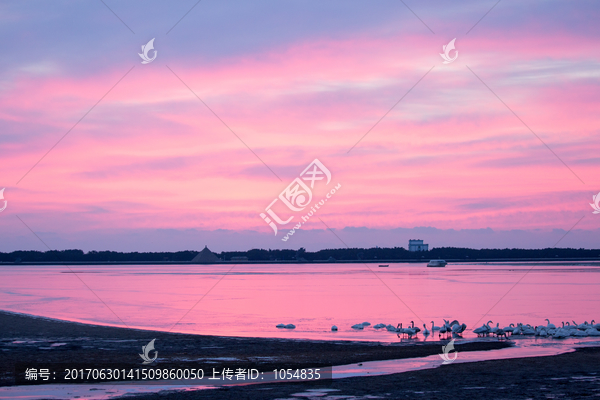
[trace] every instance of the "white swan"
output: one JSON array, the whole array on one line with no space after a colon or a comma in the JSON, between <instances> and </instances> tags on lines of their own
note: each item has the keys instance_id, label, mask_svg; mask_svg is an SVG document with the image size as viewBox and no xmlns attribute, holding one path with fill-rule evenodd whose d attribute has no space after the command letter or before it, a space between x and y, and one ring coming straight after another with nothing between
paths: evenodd
<instances>
[{"instance_id":1,"label":"white swan","mask_svg":"<svg viewBox=\"0 0 600 400\"><path fill-rule=\"evenodd\" d=\"M410 328L416 332L414 333L417 333L421 331L421 329L417 327L414 326L414 321L411 321L411 326Z\"/></svg>"},{"instance_id":2,"label":"white swan","mask_svg":"<svg viewBox=\"0 0 600 400\"><path fill-rule=\"evenodd\" d=\"M465 331L467 327L465 323L461 324L456 324L452 325L452 333L455 334L460 334Z\"/></svg>"},{"instance_id":3,"label":"white swan","mask_svg":"<svg viewBox=\"0 0 600 400\"><path fill-rule=\"evenodd\" d=\"M563 328L568 330L577 329L577 326L571 325L567 320L566 325L565 327L564 323L565 325L565 322L563 322Z\"/></svg>"},{"instance_id":4,"label":"white swan","mask_svg":"<svg viewBox=\"0 0 600 400\"><path fill-rule=\"evenodd\" d=\"M552 336L555 338L565 338L569 336L570 336L570 334L568 330L564 328L560 328L556 330L556 331Z\"/></svg>"},{"instance_id":5,"label":"white swan","mask_svg":"<svg viewBox=\"0 0 600 400\"><path fill-rule=\"evenodd\" d=\"M473 332L477 334L478 336L481 335L488 335L491 330L490 326L488 325L493 322L491 321L487 321L489 322L485 324L480 327L473 330Z\"/></svg>"},{"instance_id":6,"label":"white swan","mask_svg":"<svg viewBox=\"0 0 600 400\"><path fill-rule=\"evenodd\" d=\"M365 327L361 324L356 324L351 327L353 329L359 330L363 330L364 328Z\"/></svg>"},{"instance_id":7,"label":"white swan","mask_svg":"<svg viewBox=\"0 0 600 400\"><path fill-rule=\"evenodd\" d=\"M410 328L405 328L404 331L404 333L409 336L408 337L410 340L414 334L415 336L417 333L414 328L408 327Z\"/></svg>"},{"instance_id":8,"label":"white swan","mask_svg":"<svg viewBox=\"0 0 600 400\"><path fill-rule=\"evenodd\" d=\"M585 331L585 332L587 336L600 336L600 331L594 328L590 328Z\"/></svg>"},{"instance_id":9,"label":"white swan","mask_svg":"<svg viewBox=\"0 0 600 400\"><path fill-rule=\"evenodd\" d=\"M492 327L491 329L491 333L494 334L499 330L497 329L501 329L499 327L499 323L497 323L496 327Z\"/></svg>"},{"instance_id":10,"label":"white swan","mask_svg":"<svg viewBox=\"0 0 600 400\"><path fill-rule=\"evenodd\" d=\"M522 333L524 335L535 335L536 333L536 332L531 325L527 324L525 328L523 328Z\"/></svg>"},{"instance_id":11,"label":"white swan","mask_svg":"<svg viewBox=\"0 0 600 400\"><path fill-rule=\"evenodd\" d=\"M589 328L590 327L587 323L587 321L584 322L586 323L578 324L574 321L573 322L573 323L576 328L580 330L584 330Z\"/></svg>"},{"instance_id":12,"label":"white swan","mask_svg":"<svg viewBox=\"0 0 600 400\"><path fill-rule=\"evenodd\" d=\"M551 324L549 319L545 319L546 322L547 320L547 323L546 328L549 329L556 329L556 326L553 324Z\"/></svg>"},{"instance_id":13,"label":"white swan","mask_svg":"<svg viewBox=\"0 0 600 400\"><path fill-rule=\"evenodd\" d=\"M399 337L401 335L407 335L410 339L415 333L415 331L410 328L411 327L405 328L403 328L403 324L401 323L400 322L396 328L396 331Z\"/></svg>"},{"instance_id":14,"label":"white swan","mask_svg":"<svg viewBox=\"0 0 600 400\"><path fill-rule=\"evenodd\" d=\"M331 331L338 331L338 327L335 325L334 325L331 327Z\"/></svg>"},{"instance_id":15,"label":"white swan","mask_svg":"<svg viewBox=\"0 0 600 400\"><path fill-rule=\"evenodd\" d=\"M430 332L427 328L425 324L423 324L423 335L425 336L427 336L431 333Z\"/></svg>"},{"instance_id":16,"label":"white swan","mask_svg":"<svg viewBox=\"0 0 600 400\"><path fill-rule=\"evenodd\" d=\"M488 328L485 324L480 327L473 330L473 332L477 334L478 336L486 334L489 332Z\"/></svg>"},{"instance_id":17,"label":"white swan","mask_svg":"<svg viewBox=\"0 0 600 400\"><path fill-rule=\"evenodd\" d=\"M548 336L548 332L545 328L541 327L543 328L535 335L542 337L546 337Z\"/></svg>"},{"instance_id":18,"label":"white swan","mask_svg":"<svg viewBox=\"0 0 600 400\"><path fill-rule=\"evenodd\" d=\"M433 320L432 322L431 320L432 326L432 333L435 334L435 332L440 330L440 327L436 327Z\"/></svg>"},{"instance_id":19,"label":"white swan","mask_svg":"<svg viewBox=\"0 0 600 400\"><path fill-rule=\"evenodd\" d=\"M500 338L500 336L504 336L505 340L507 337L505 330L501 328L498 328L495 333L499 340Z\"/></svg>"},{"instance_id":20,"label":"white swan","mask_svg":"<svg viewBox=\"0 0 600 400\"><path fill-rule=\"evenodd\" d=\"M403 329L402 323L399 323L397 327L396 328L396 332L400 334L406 334L405 329Z\"/></svg>"},{"instance_id":21,"label":"white swan","mask_svg":"<svg viewBox=\"0 0 600 400\"><path fill-rule=\"evenodd\" d=\"M293 324L279 324L275 326L278 328L290 329L294 329L297 327Z\"/></svg>"},{"instance_id":22,"label":"white swan","mask_svg":"<svg viewBox=\"0 0 600 400\"><path fill-rule=\"evenodd\" d=\"M523 328L522 323L518 323L517 327L513 330L512 335L518 335L522 334L523 330Z\"/></svg>"}]
</instances>

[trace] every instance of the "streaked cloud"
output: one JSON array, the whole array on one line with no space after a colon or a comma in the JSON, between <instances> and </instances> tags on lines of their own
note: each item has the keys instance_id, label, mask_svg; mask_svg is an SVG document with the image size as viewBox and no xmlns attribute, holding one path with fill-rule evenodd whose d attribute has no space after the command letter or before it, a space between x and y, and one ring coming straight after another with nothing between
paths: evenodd
<instances>
[{"instance_id":1,"label":"streaked cloud","mask_svg":"<svg viewBox=\"0 0 600 400\"><path fill-rule=\"evenodd\" d=\"M382 230L407 229L425 225L438 229L546 232L567 227L587 212L591 194L599 192L600 143L598 139L600 77L594 2L563 3L557 2L500 3L468 36L464 33L496 2L464 2L455 6L438 1L410 6L437 34L433 34L399 2L335 1L324 3L258 1L254 3L200 3L169 35L165 34L193 3L107 3L135 33L130 32L103 4L62 2L2 4L0 33L9 38L0 66L0 151L3 156L2 182L10 206L0 216L4 221L13 213L26 216L34 228L66 238L81 231L116 229L128 232L159 229L246 232L258 232L257 237L237 244L271 243L270 229L258 215L314 157L324 162L344 188L322 214L331 227L340 230L353 226ZM153 63L141 66L137 51L153 36L158 56ZM441 65L441 46L455 37L459 57L453 64ZM347 153L405 93L405 97L351 152ZM75 125L74 129L18 184L18 180ZM578 229L597 229L596 218L584 218ZM99 233L98 248L109 241ZM434 66L430 73L407 94L408 90ZM322 229L312 220L307 229Z\"/></svg>"}]
</instances>

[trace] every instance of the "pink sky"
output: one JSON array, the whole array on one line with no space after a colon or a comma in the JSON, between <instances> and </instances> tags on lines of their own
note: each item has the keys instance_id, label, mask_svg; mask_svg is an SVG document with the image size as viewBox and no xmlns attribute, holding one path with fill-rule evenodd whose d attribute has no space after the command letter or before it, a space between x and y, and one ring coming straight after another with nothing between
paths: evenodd
<instances>
[{"instance_id":1,"label":"pink sky","mask_svg":"<svg viewBox=\"0 0 600 400\"><path fill-rule=\"evenodd\" d=\"M59 239L79 232L172 229L255 231L264 235L260 247L282 247L258 214L316 157L324 163L343 188L318 214L331 228L362 227L384 230L425 226L443 229L543 230L568 229L585 215L576 228L591 231L600 227L600 215L593 215L589 204L600 189L599 93L600 65L595 18L598 9L584 2L559 26L552 25L558 11L542 5L514 20L508 3L492 11L468 36L463 33L486 12L484 8L465 11L460 26L450 28L444 13L425 6L421 11L437 33L433 34L402 9L404 25L391 22L329 34L306 34L254 49L207 56L181 46L193 25L182 26L182 35L165 37L163 30L131 33L107 17L124 40L112 50L58 53L56 49L32 59L15 49L1 76L0 107L2 169L0 185L10 206L0 215L3 238L24 229L16 214L35 231L53 237L52 247L70 247ZM136 67L17 185L20 179L132 66ZM139 46L156 35L157 60L144 66L137 55ZM279 177L281 181L192 94L169 69L175 72ZM572 169L573 173L467 69L471 69ZM442 65L442 46L455 37L459 56L454 63ZM348 151L428 70L432 70L354 149ZM25 239L1 251L37 247ZM90 236L85 247L103 249L107 244ZM33 39L23 34L15 36L26 46ZM316 219L304 229L325 227ZM234 240L231 247L245 247Z\"/></svg>"}]
</instances>

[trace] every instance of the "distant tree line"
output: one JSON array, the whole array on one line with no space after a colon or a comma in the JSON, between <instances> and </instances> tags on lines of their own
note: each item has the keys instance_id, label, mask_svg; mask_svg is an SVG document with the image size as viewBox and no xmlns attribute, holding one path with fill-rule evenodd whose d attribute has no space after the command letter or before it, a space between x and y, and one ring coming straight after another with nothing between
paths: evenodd
<instances>
[{"instance_id":1,"label":"distant tree line","mask_svg":"<svg viewBox=\"0 0 600 400\"><path fill-rule=\"evenodd\" d=\"M428 251L410 252L403 247L385 248L366 248L326 249L314 252L309 252L302 248L295 250L276 250L254 249L246 251L234 251L215 253L221 260L230 261L232 257L247 257L249 261L343 261L412 260L446 259L461 260L502 259L600 258L600 250L596 249L551 248L541 249L474 249L450 247L434 248ZM197 255L199 251L159 252L131 252L127 253L110 251L95 251L85 252L81 250L64 250L60 251L16 251L8 253L0 253L0 262L114 262L189 262Z\"/></svg>"},{"instance_id":2,"label":"distant tree line","mask_svg":"<svg viewBox=\"0 0 600 400\"><path fill-rule=\"evenodd\" d=\"M126 253L111 251L92 251L85 253L83 250L75 250L49 251L44 252L38 251L16 251L9 253L0 253L0 262L7 262L89 262L142 262L173 261L182 262L189 261L198 254L198 251L162 252L143 253L135 252Z\"/></svg>"}]
</instances>

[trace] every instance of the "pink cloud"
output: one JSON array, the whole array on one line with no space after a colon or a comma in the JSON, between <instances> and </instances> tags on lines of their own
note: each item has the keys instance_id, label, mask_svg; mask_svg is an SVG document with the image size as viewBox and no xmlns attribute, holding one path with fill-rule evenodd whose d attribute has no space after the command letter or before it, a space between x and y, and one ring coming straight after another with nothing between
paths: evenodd
<instances>
[{"instance_id":1,"label":"pink cloud","mask_svg":"<svg viewBox=\"0 0 600 400\"><path fill-rule=\"evenodd\" d=\"M566 36L516 38L472 37L461 39L460 58L448 67L440 63L438 39L420 36L307 42L291 48L204 66L177 60L168 64L283 181L279 181L164 65L137 66L17 187L9 186L6 193L20 212L30 213L37 226L51 228L64 221L65 229L140 228L270 229L257 215L315 157L324 161L344 188L323 212L332 227L359 226L386 228L429 225L441 228L565 228L589 209L590 193L597 190L597 159L598 93L597 58L590 55L595 43ZM21 75L0 98L1 118L19 139L0 145L6 156L4 175L15 183L130 67L122 64L98 76L77 78L59 75L30 78ZM587 183L585 187L464 65L468 65ZM355 149L345 154L433 64L435 68ZM587 218L581 227L594 228L597 222Z\"/></svg>"}]
</instances>

